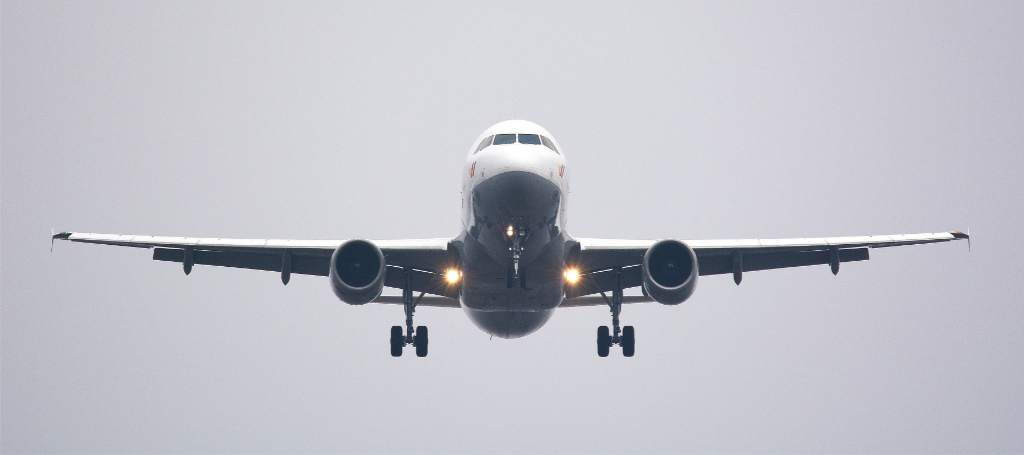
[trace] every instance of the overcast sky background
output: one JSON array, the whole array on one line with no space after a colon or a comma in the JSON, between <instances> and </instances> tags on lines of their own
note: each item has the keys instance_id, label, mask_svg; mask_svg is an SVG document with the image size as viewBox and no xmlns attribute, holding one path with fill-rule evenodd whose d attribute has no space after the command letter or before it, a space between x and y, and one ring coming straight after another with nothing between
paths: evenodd
<instances>
[{"instance_id":1,"label":"overcast sky background","mask_svg":"<svg viewBox=\"0 0 1024 455\"><path fill-rule=\"evenodd\" d=\"M6 453L113 452L532 452L1024 452L1024 184L1024 4L1019 2L691 3L506 3L4 2L0 11L2 303L0 317L0 450ZM676 307L648 304L625 307L622 322L637 327L637 357L596 357L595 327L611 323L606 307L563 309L540 331L521 340L491 340L456 309L421 308L415 322L431 327L430 357L389 357L389 327L404 321L400 306L350 306L335 299L325 278L295 275L286 287L274 273L199 266L186 278L178 264L155 262L147 250L61 243L50 253L49 230L206 237L327 239L452 237L459 232L460 167L473 139L486 127L511 117L532 120L549 129L565 148L573 176L568 231L581 237L702 239L867 235L972 229L973 253L964 242L874 250L869 262L844 264L837 278L825 266L750 273L737 288L729 276L703 277L692 299Z\"/></svg>"}]
</instances>

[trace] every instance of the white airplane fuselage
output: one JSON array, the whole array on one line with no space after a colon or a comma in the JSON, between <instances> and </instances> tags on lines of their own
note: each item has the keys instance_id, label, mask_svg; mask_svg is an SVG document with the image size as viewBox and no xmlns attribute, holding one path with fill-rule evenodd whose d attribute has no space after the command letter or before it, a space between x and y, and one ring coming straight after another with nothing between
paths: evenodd
<instances>
[{"instance_id":1,"label":"white airplane fuselage","mask_svg":"<svg viewBox=\"0 0 1024 455\"><path fill-rule=\"evenodd\" d=\"M540 126L528 121L511 120L499 123L486 130L474 144L464 164L462 188L462 218L464 230L455 240L462 264L461 306L473 322L487 333L504 338L517 338L532 333L545 324L564 297L566 248L573 239L565 232L567 197L570 191L565 155L550 134ZM520 138L515 143L497 144L509 140L509 134ZM544 138L545 144L534 144L534 135ZM489 141L495 144L479 149L482 141Z\"/></svg>"}]
</instances>

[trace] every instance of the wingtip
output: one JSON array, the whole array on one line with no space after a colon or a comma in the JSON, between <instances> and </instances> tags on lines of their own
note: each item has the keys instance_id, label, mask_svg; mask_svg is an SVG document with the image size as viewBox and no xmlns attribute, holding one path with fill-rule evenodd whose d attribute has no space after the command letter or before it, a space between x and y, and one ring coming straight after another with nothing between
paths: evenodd
<instances>
[{"instance_id":1,"label":"wingtip","mask_svg":"<svg viewBox=\"0 0 1024 455\"><path fill-rule=\"evenodd\" d=\"M70 232L63 232L55 234L53 234L53 230L51 228L51 252L53 251L54 243L56 239L67 239L73 234Z\"/></svg>"},{"instance_id":2,"label":"wingtip","mask_svg":"<svg viewBox=\"0 0 1024 455\"><path fill-rule=\"evenodd\" d=\"M969 229L967 233L965 233L958 231L951 232L952 236L953 234L954 239L966 239L968 244L969 252L971 251L971 245Z\"/></svg>"}]
</instances>

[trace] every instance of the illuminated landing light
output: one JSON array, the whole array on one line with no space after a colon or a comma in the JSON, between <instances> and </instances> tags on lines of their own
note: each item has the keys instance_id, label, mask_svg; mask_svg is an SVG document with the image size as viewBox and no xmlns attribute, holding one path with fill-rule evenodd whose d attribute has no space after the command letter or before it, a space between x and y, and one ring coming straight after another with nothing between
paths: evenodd
<instances>
[{"instance_id":1,"label":"illuminated landing light","mask_svg":"<svg viewBox=\"0 0 1024 455\"><path fill-rule=\"evenodd\" d=\"M575 284L580 278L579 271L575 269L567 269L565 272L565 277L567 281L571 284Z\"/></svg>"},{"instance_id":2,"label":"illuminated landing light","mask_svg":"<svg viewBox=\"0 0 1024 455\"><path fill-rule=\"evenodd\" d=\"M509 226L506 232L507 236L512 237L514 234L514 230L513 226Z\"/></svg>"},{"instance_id":3,"label":"illuminated landing light","mask_svg":"<svg viewBox=\"0 0 1024 455\"><path fill-rule=\"evenodd\" d=\"M454 269L449 269L446 273L445 277L449 283L454 283L458 282L461 277L461 271Z\"/></svg>"}]
</instances>

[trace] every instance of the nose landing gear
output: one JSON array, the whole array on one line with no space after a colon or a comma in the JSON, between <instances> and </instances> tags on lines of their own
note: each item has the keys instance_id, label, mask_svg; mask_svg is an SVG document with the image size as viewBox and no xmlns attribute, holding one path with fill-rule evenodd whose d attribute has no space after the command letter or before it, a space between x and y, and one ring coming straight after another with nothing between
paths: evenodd
<instances>
[{"instance_id":1,"label":"nose landing gear","mask_svg":"<svg viewBox=\"0 0 1024 455\"><path fill-rule=\"evenodd\" d=\"M632 357L635 352L635 331L632 325L620 328L619 319L623 298L623 291L621 277L622 271L620 266L613 269L614 275L614 287L611 300L601 291L602 296L609 305L612 315L613 332L609 332L609 326L602 326L598 328L597 337L597 349L599 357L608 357L611 345L621 345L624 357Z\"/></svg>"},{"instance_id":2,"label":"nose landing gear","mask_svg":"<svg viewBox=\"0 0 1024 455\"><path fill-rule=\"evenodd\" d=\"M401 357L405 345L414 345L417 357L426 357L428 352L428 331L426 326L418 326L414 332L413 327L413 315L416 306L425 293L421 292L419 296L414 299L411 287L411 269L407 267L403 269L403 300L406 319L406 332L403 336L403 331L401 326L392 326L390 338L391 355L394 357Z\"/></svg>"},{"instance_id":3,"label":"nose landing gear","mask_svg":"<svg viewBox=\"0 0 1024 455\"><path fill-rule=\"evenodd\" d=\"M507 270L507 288L513 288L518 281L520 287L525 289L526 285L525 276L524 278L519 269L521 257L524 247L522 244L528 236L528 229L522 228L516 230L510 225L506 234L512 239L512 245L508 248L511 254L512 264Z\"/></svg>"}]
</instances>

